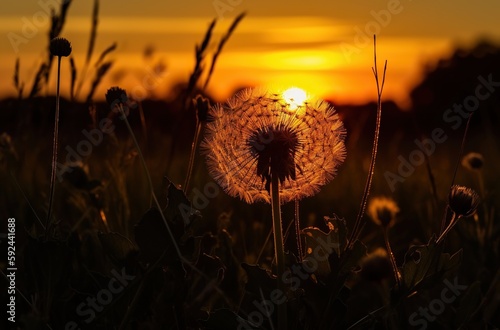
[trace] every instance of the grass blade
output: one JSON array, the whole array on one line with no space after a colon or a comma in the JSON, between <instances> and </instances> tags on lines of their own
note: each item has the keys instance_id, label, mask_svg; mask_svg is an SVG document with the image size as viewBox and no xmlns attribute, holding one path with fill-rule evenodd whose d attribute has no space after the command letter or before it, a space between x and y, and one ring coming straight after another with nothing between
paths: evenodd
<instances>
[{"instance_id":1,"label":"grass blade","mask_svg":"<svg viewBox=\"0 0 500 330\"><path fill-rule=\"evenodd\" d=\"M71 56L70 59L71 80L70 91L70 97L73 102L74 99L74 90L77 77L77 71L75 62L73 56Z\"/></svg>"},{"instance_id":2,"label":"grass blade","mask_svg":"<svg viewBox=\"0 0 500 330\"><path fill-rule=\"evenodd\" d=\"M91 88L87 96L86 101L88 103L90 103L97 88L101 82L103 78L112 66L113 62L109 61L111 62L105 62L98 68L95 76L92 83Z\"/></svg>"},{"instance_id":3,"label":"grass blade","mask_svg":"<svg viewBox=\"0 0 500 330\"><path fill-rule=\"evenodd\" d=\"M206 80L204 85L204 89L206 89L211 77L215 67L216 62L224 46L229 39L233 32L236 28L241 20L243 19L246 14L247 13L243 12L235 18L233 22L226 33L222 38L218 46L218 48L216 52L213 57L210 69Z\"/></svg>"}]
</instances>

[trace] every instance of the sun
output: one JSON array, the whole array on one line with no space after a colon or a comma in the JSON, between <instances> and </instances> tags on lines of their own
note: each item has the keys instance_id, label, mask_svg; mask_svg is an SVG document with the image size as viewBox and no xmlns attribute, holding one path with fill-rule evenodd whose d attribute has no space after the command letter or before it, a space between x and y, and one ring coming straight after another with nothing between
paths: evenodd
<instances>
[{"instance_id":1,"label":"sun","mask_svg":"<svg viewBox=\"0 0 500 330\"><path fill-rule=\"evenodd\" d=\"M284 99L289 105L290 110L295 110L299 107L303 105L307 98L307 93L303 90L297 87L293 87L286 90L282 94Z\"/></svg>"}]
</instances>

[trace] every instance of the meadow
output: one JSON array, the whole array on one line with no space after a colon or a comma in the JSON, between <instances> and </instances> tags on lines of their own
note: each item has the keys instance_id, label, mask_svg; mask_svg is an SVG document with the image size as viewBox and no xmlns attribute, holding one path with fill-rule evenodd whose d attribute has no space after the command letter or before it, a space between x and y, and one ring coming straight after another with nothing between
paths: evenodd
<instances>
[{"instance_id":1,"label":"meadow","mask_svg":"<svg viewBox=\"0 0 500 330\"><path fill-rule=\"evenodd\" d=\"M343 122L345 137L345 159L329 150L336 164L334 180L324 180L319 192L280 204L273 199L274 182L283 185L275 193L286 199L285 183L300 179L307 168L282 169L275 159L281 145L266 144L248 157L270 157L269 174L260 174L267 186L258 193L271 201L250 203L234 196L224 183L232 178L215 178L209 155L224 154L226 144L208 143L219 136L217 105L205 91L219 55L245 15L238 16L221 41L211 39L212 24L195 49L196 62L192 75L178 85L172 100L147 99L135 100L113 85L106 96L91 93L111 66L106 56L114 50L112 45L98 56L95 76L81 83L92 87L87 99L61 98L51 91L43 96L45 75L54 74L58 59L67 65L72 60L54 45L54 38L62 36L65 11L63 3L49 34L46 59L30 89L23 85L13 64L14 84L19 96L0 100L0 214L3 219L16 218L16 329L497 329L500 325L500 265L499 176L500 46L483 40L470 49L460 49L426 68L425 78L411 90L412 109L403 111L390 99L363 105L336 104L335 99L322 104L298 104L309 111L333 106L337 117L325 118ZM280 94L252 94L245 100L237 90L235 99L255 103L254 109L288 109L294 101L283 101ZM61 76L60 82L78 90L78 74ZM282 256L277 245L277 221L283 230ZM2 295L7 301L9 280L2 283ZM381 88L382 66L379 59L377 86ZM210 62L207 45L217 44ZM2 273L8 274L8 260L1 262ZM54 134L59 142L54 163ZM2 251L7 251L9 240L1 240ZM8 232L8 222L2 219L2 232ZM270 181L276 172L286 178ZM271 133L285 134L273 125ZM316 134L314 124L304 130ZM329 139L327 135L318 137L318 143ZM53 119L59 118L58 130Z\"/></svg>"}]
</instances>

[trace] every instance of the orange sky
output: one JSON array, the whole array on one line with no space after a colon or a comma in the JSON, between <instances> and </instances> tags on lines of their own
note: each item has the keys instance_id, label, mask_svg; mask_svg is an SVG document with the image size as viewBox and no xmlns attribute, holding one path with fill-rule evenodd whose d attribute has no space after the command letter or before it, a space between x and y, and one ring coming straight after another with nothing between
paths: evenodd
<instances>
[{"instance_id":1,"label":"orange sky","mask_svg":"<svg viewBox=\"0 0 500 330\"><path fill-rule=\"evenodd\" d=\"M500 5L498 1L482 1L474 3L463 0L453 1L407 0L334 2L323 0L300 1L220 0L210 1L192 0L172 2L155 0L137 1L101 0L98 38L94 57L115 40L119 48L111 57L117 62L95 96L99 99L109 86L118 84L126 89L137 98L148 96L165 97L173 81L188 78L194 63L194 45L200 42L209 23L214 18L218 18L215 37L215 43L237 14L243 11L248 13L227 44L219 60L208 91L219 100L226 98L236 87L259 84L300 87L313 94L341 102L362 103L376 96L371 67L373 63L372 33L378 34L378 54L381 66L384 58L389 61L385 96L405 105L408 91L418 80L425 64L447 54L457 45L469 44L479 37L487 36L500 41L500 26L497 22ZM4 36L0 44L0 95L13 94L12 78L16 56L21 59L21 78L30 89L36 71L44 54L48 24L45 8L33 0L30 5L9 3L0 15L0 31ZM69 12L67 24L62 35L72 42L77 68L82 69L88 42L93 1L74 0ZM167 73L153 79L152 65L162 60L167 66ZM151 60L144 60L143 51L148 46L156 49ZM69 61L63 61L63 79L69 80ZM90 70L82 95L88 89L92 75ZM54 93L55 82L51 81L49 88L43 92ZM12 42L14 36L24 37L23 42L16 44ZM61 0L42 0L42 3L56 3ZM36 26L34 31L28 31L26 25ZM62 88L63 93L67 93L68 87L65 83Z\"/></svg>"}]
</instances>

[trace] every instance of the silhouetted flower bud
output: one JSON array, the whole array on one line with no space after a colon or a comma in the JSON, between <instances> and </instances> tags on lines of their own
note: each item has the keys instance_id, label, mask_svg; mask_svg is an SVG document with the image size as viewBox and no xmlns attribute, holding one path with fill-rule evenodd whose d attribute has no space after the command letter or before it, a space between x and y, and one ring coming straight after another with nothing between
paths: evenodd
<instances>
[{"instance_id":1,"label":"silhouetted flower bud","mask_svg":"<svg viewBox=\"0 0 500 330\"><path fill-rule=\"evenodd\" d=\"M58 37L53 39L52 39L50 43L50 51L53 56L66 57L70 55L72 51L71 43L67 40L68 39Z\"/></svg>"},{"instance_id":2,"label":"silhouetted flower bud","mask_svg":"<svg viewBox=\"0 0 500 330\"><path fill-rule=\"evenodd\" d=\"M477 193L473 190L467 187L457 185L451 187L449 198L449 205L452 211L458 216L462 216L466 217L470 216L474 214L479 204L479 197Z\"/></svg>"}]
</instances>

